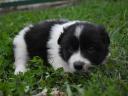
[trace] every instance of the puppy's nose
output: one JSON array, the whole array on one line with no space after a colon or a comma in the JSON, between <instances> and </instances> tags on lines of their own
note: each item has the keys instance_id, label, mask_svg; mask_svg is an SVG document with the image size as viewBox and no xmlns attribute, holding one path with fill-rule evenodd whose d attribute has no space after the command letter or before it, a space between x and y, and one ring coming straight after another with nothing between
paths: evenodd
<instances>
[{"instance_id":1,"label":"puppy's nose","mask_svg":"<svg viewBox=\"0 0 128 96\"><path fill-rule=\"evenodd\" d=\"M84 68L83 67L84 63L79 61L74 63L74 67L76 70L80 70Z\"/></svg>"}]
</instances>

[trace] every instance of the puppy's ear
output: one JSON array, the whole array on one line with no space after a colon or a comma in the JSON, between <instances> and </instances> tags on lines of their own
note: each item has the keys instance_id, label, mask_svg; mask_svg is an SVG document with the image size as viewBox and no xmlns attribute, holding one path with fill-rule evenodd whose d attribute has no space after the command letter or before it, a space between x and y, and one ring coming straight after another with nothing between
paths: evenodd
<instances>
[{"instance_id":1,"label":"puppy's ear","mask_svg":"<svg viewBox=\"0 0 128 96\"><path fill-rule=\"evenodd\" d=\"M103 42L107 48L109 46L110 42L109 34L107 33L105 27L102 25L101 25L97 26L97 27L101 34L101 39L102 37Z\"/></svg>"},{"instance_id":2,"label":"puppy's ear","mask_svg":"<svg viewBox=\"0 0 128 96\"><path fill-rule=\"evenodd\" d=\"M60 45L63 38L67 31L67 28L63 28L63 31L60 35L58 41L59 46Z\"/></svg>"},{"instance_id":3,"label":"puppy's ear","mask_svg":"<svg viewBox=\"0 0 128 96\"><path fill-rule=\"evenodd\" d=\"M58 40L58 44L60 45L64 35L64 31L63 33L61 33Z\"/></svg>"}]
</instances>

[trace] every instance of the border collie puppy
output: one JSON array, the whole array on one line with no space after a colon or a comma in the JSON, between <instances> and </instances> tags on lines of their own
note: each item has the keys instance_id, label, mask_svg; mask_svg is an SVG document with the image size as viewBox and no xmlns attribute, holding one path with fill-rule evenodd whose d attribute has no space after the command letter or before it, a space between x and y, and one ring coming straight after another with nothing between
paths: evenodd
<instances>
[{"instance_id":1,"label":"border collie puppy","mask_svg":"<svg viewBox=\"0 0 128 96\"><path fill-rule=\"evenodd\" d=\"M54 69L60 68L61 67L63 68L65 72L87 72L90 67L94 65L102 64L108 54L110 41L108 34L103 26L100 26L89 22L83 21L74 21L54 20L50 20L48 21L44 21L40 23L26 27L20 31L18 35L15 37L13 42L14 48L15 64L14 62L15 67L15 71L14 74L18 74L20 72L25 72L26 70L26 64L29 58L31 58L34 56L40 56L46 63L51 64Z\"/></svg>"}]
</instances>

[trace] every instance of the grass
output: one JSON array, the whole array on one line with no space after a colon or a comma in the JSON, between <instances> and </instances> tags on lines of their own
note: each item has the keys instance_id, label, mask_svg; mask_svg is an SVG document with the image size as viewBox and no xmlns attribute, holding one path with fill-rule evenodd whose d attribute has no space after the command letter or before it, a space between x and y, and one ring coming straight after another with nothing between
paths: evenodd
<instances>
[{"instance_id":1,"label":"grass","mask_svg":"<svg viewBox=\"0 0 128 96\"><path fill-rule=\"evenodd\" d=\"M71 6L64 8L57 8L42 10L26 11L9 13L5 15L0 15L0 96L30 96L37 93L42 91L46 87L49 94L54 87L58 88L69 96L128 96L128 9L128 5L127 0L82 0L78 5ZM23 74L16 76L14 74L14 69L13 64L14 60L13 55L12 41L16 34L25 26L32 23L36 23L42 20L49 19L53 18L64 18L72 20L77 19L81 20L85 20L96 23L104 25L107 29L109 33L111 38L111 42L110 51L111 55L108 60L106 65L98 66L88 75L82 74L70 74L64 73L62 69L55 71L50 67L48 68L43 66L43 61L39 57L35 57L27 63L30 68L30 70L23 75Z\"/></svg>"}]
</instances>

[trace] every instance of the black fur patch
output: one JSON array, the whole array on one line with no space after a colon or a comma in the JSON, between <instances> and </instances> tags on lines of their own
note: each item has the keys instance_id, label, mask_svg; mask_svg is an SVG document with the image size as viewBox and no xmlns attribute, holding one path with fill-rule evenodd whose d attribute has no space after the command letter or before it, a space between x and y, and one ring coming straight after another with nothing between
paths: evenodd
<instances>
[{"instance_id":1,"label":"black fur patch","mask_svg":"<svg viewBox=\"0 0 128 96\"><path fill-rule=\"evenodd\" d=\"M56 24L61 24L67 22L65 21L61 21L57 20L59 21L47 21L34 25L32 28L31 27L29 32L26 32L25 37L24 37L27 44L27 48L29 55L30 58L34 56L39 56L45 60L47 63L47 48L46 44L47 46L47 41L49 40L50 30L51 32L51 27L55 25Z\"/></svg>"}]
</instances>

